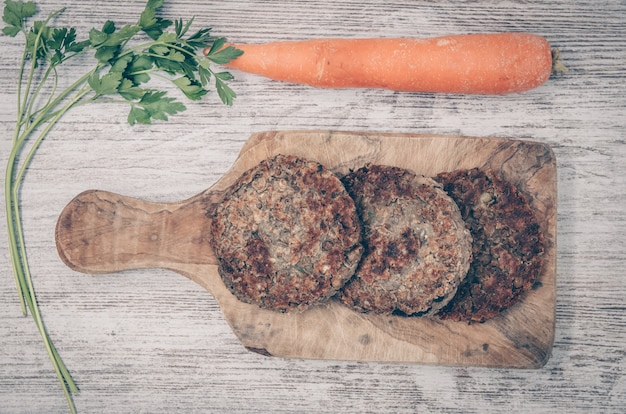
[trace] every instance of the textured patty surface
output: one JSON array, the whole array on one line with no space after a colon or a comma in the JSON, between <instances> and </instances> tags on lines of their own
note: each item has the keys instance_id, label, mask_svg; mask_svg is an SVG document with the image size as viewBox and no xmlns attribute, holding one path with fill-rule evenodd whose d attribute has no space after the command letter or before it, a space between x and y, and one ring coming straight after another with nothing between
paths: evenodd
<instances>
[{"instance_id":1,"label":"textured patty surface","mask_svg":"<svg viewBox=\"0 0 626 414\"><path fill-rule=\"evenodd\" d=\"M473 236L473 257L467 277L455 297L439 314L444 318L449 319L482 322L497 315L520 300L523 294L533 286L541 271L544 248L544 240L533 212L525 196L511 183L498 178L493 172L475 169L439 174L435 179L443 184L445 190L456 201Z\"/></svg>"},{"instance_id":2,"label":"textured patty surface","mask_svg":"<svg viewBox=\"0 0 626 414\"><path fill-rule=\"evenodd\" d=\"M401 168L377 165L369 165L347 175L343 181L350 194L355 200L364 231L363 240L365 251L354 278L347 283L340 295L340 301L359 311L386 314L423 315L432 314L445 305L453 296L468 270L471 251L471 237L454 202L435 181Z\"/></svg>"},{"instance_id":3,"label":"textured patty surface","mask_svg":"<svg viewBox=\"0 0 626 414\"><path fill-rule=\"evenodd\" d=\"M243 174L227 191L222 202L209 214L212 218L211 243L219 262L219 272L227 287L243 302L256 304L263 308L281 311L300 310L334 295L353 274L363 251L360 241L360 225L354 202L338 178L320 164L292 156L279 155L263 161Z\"/></svg>"}]
</instances>

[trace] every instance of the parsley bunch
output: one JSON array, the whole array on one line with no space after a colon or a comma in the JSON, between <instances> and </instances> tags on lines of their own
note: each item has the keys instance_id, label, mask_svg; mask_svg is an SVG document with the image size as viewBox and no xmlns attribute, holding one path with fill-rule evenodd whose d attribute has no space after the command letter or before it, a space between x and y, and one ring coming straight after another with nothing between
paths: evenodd
<instances>
[{"instance_id":1,"label":"parsley bunch","mask_svg":"<svg viewBox=\"0 0 626 414\"><path fill-rule=\"evenodd\" d=\"M79 390L47 333L38 308L28 263L23 234L19 196L23 176L38 147L57 122L73 107L99 101L118 101L130 105L128 124L149 124L154 120L163 120L186 109L184 105L161 90L148 86L152 78L158 76L167 79L190 100L200 100L207 94L211 82L223 104L231 105L236 95L226 82L233 79L230 73L213 71L212 64L225 64L241 55L242 51L230 46L225 47L225 39L212 36L208 27L189 34L194 19L170 21L156 15L164 0L149 0L136 24L119 27L109 20L100 29L92 28L85 40L78 40L75 27L49 27L52 20L65 9L52 12L44 21L34 21L30 28L26 27L27 20L38 13L34 2L6 0L2 18L5 24L2 34L13 37L22 34L25 40L17 84L17 117L5 177L5 197L10 255L23 313L30 312L41 334L57 375L61 383L71 411L77 412L71 395ZM95 67L77 79L65 90L58 91L58 81L67 62L83 54L92 54L95 60ZM201 54L206 47L209 53Z\"/></svg>"}]
</instances>

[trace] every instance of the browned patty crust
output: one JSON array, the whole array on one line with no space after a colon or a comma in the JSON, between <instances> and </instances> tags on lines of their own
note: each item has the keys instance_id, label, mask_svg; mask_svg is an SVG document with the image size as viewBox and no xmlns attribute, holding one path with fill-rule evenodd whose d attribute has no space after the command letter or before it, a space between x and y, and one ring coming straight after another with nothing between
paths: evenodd
<instances>
[{"instance_id":1,"label":"browned patty crust","mask_svg":"<svg viewBox=\"0 0 626 414\"><path fill-rule=\"evenodd\" d=\"M471 237L462 220L458 207L436 182L429 178L417 175L405 169L390 166L368 165L347 175L343 181L349 193L355 200L363 228L363 241L365 252L354 277L349 281L341 292L340 301L359 311L383 314L419 315L432 314L445 305L453 296L468 270L471 248Z\"/></svg>"},{"instance_id":2,"label":"browned patty crust","mask_svg":"<svg viewBox=\"0 0 626 414\"><path fill-rule=\"evenodd\" d=\"M219 272L226 286L242 301L277 311L301 310L335 294L353 274L363 251L360 241L360 225L354 204L338 177L318 163L291 156L279 155L263 161L243 174L226 192L223 201L212 210L211 243L219 262Z\"/></svg>"},{"instance_id":3,"label":"browned patty crust","mask_svg":"<svg viewBox=\"0 0 626 414\"><path fill-rule=\"evenodd\" d=\"M443 184L445 190L459 205L463 218L468 225L473 237L472 253L473 257L467 277L459 289L455 297L439 314L447 319L481 322L498 315L503 311L520 300L524 292L530 289L536 281L541 271L544 248L544 239L534 214L526 198L512 183L502 180L492 172L475 168L468 170L461 170L439 174L435 179Z\"/></svg>"}]
</instances>

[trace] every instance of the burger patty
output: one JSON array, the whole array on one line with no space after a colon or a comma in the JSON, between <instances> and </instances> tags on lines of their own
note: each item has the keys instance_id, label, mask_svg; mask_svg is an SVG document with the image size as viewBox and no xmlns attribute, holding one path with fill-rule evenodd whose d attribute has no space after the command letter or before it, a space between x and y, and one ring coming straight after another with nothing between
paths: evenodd
<instances>
[{"instance_id":1,"label":"burger patty","mask_svg":"<svg viewBox=\"0 0 626 414\"><path fill-rule=\"evenodd\" d=\"M224 282L236 297L245 302L255 304L263 308L280 311L302 310L335 294L354 273L363 250L360 240L361 229L354 202L346 191L339 178L320 164L293 156L279 155L263 161L243 174L226 192L222 201L208 214L211 219L211 244L219 263L219 272Z\"/></svg>"},{"instance_id":2,"label":"burger patty","mask_svg":"<svg viewBox=\"0 0 626 414\"><path fill-rule=\"evenodd\" d=\"M361 312L372 312L380 314L425 315L434 313L447 304L466 275L469 265L471 250L471 237L461 217L458 207L435 181L398 167L369 165L347 175L342 181L355 201L363 228L364 253L355 275L340 292L339 298L346 305Z\"/></svg>"},{"instance_id":3,"label":"burger patty","mask_svg":"<svg viewBox=\"0 0 626 414\"><path fill-rule=\"evenodd\" d=\"M544 251L544 240L537 221L525 196L511 183L499 178L491 171L486 171L476 168L439 174L435 179L443 184L444 189L457 203L473 237L472 252L473 257L467 277L454 298L440 313L441 317L447 319L481 322L499 315L503 311L520 300L524 292L528 291L537 280L541 270Z\"/></svg>"}]
</instances>

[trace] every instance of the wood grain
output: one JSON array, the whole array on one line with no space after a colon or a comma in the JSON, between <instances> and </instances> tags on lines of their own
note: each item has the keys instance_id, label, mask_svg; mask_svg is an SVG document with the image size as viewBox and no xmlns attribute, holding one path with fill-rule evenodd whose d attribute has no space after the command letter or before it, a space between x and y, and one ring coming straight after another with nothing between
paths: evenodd
<instances>
[{"instance_id":1,"label":"wood grain","mask_svg":"<svg viewBox=\"0 0 626 414\"><path fill-rule=\"evenodd\" d=\"M215 185L190 199L168 204L151 203L106 192L90 191L80 194L61 212L56 231L57 248L63 261L75 270L90 273L101 273L149 267L164 267L185 275L208 290L217 300L230 326L246 348L269 356L319 359L529 368L542 367L549 357L554 337L556 277L556 163L551 149L543 144L504 139L402 134L360 133L329 131L275 131L252 134L233 166ZM317 161L339 174L345 174L368 163L399 166L427 176L433 176L440 172L477 167L489 168L515 184L529 196L547 244L544 267L539 278L541 286L531 292L518 304L499 317L482 324L472 324L428 318L359 314L334 301L300 313L278 313L240 302L221 281L209 240L210 221L205 214L224 192L245 170L276 154L291 154Z\"/></svg>"}]
</instances>

